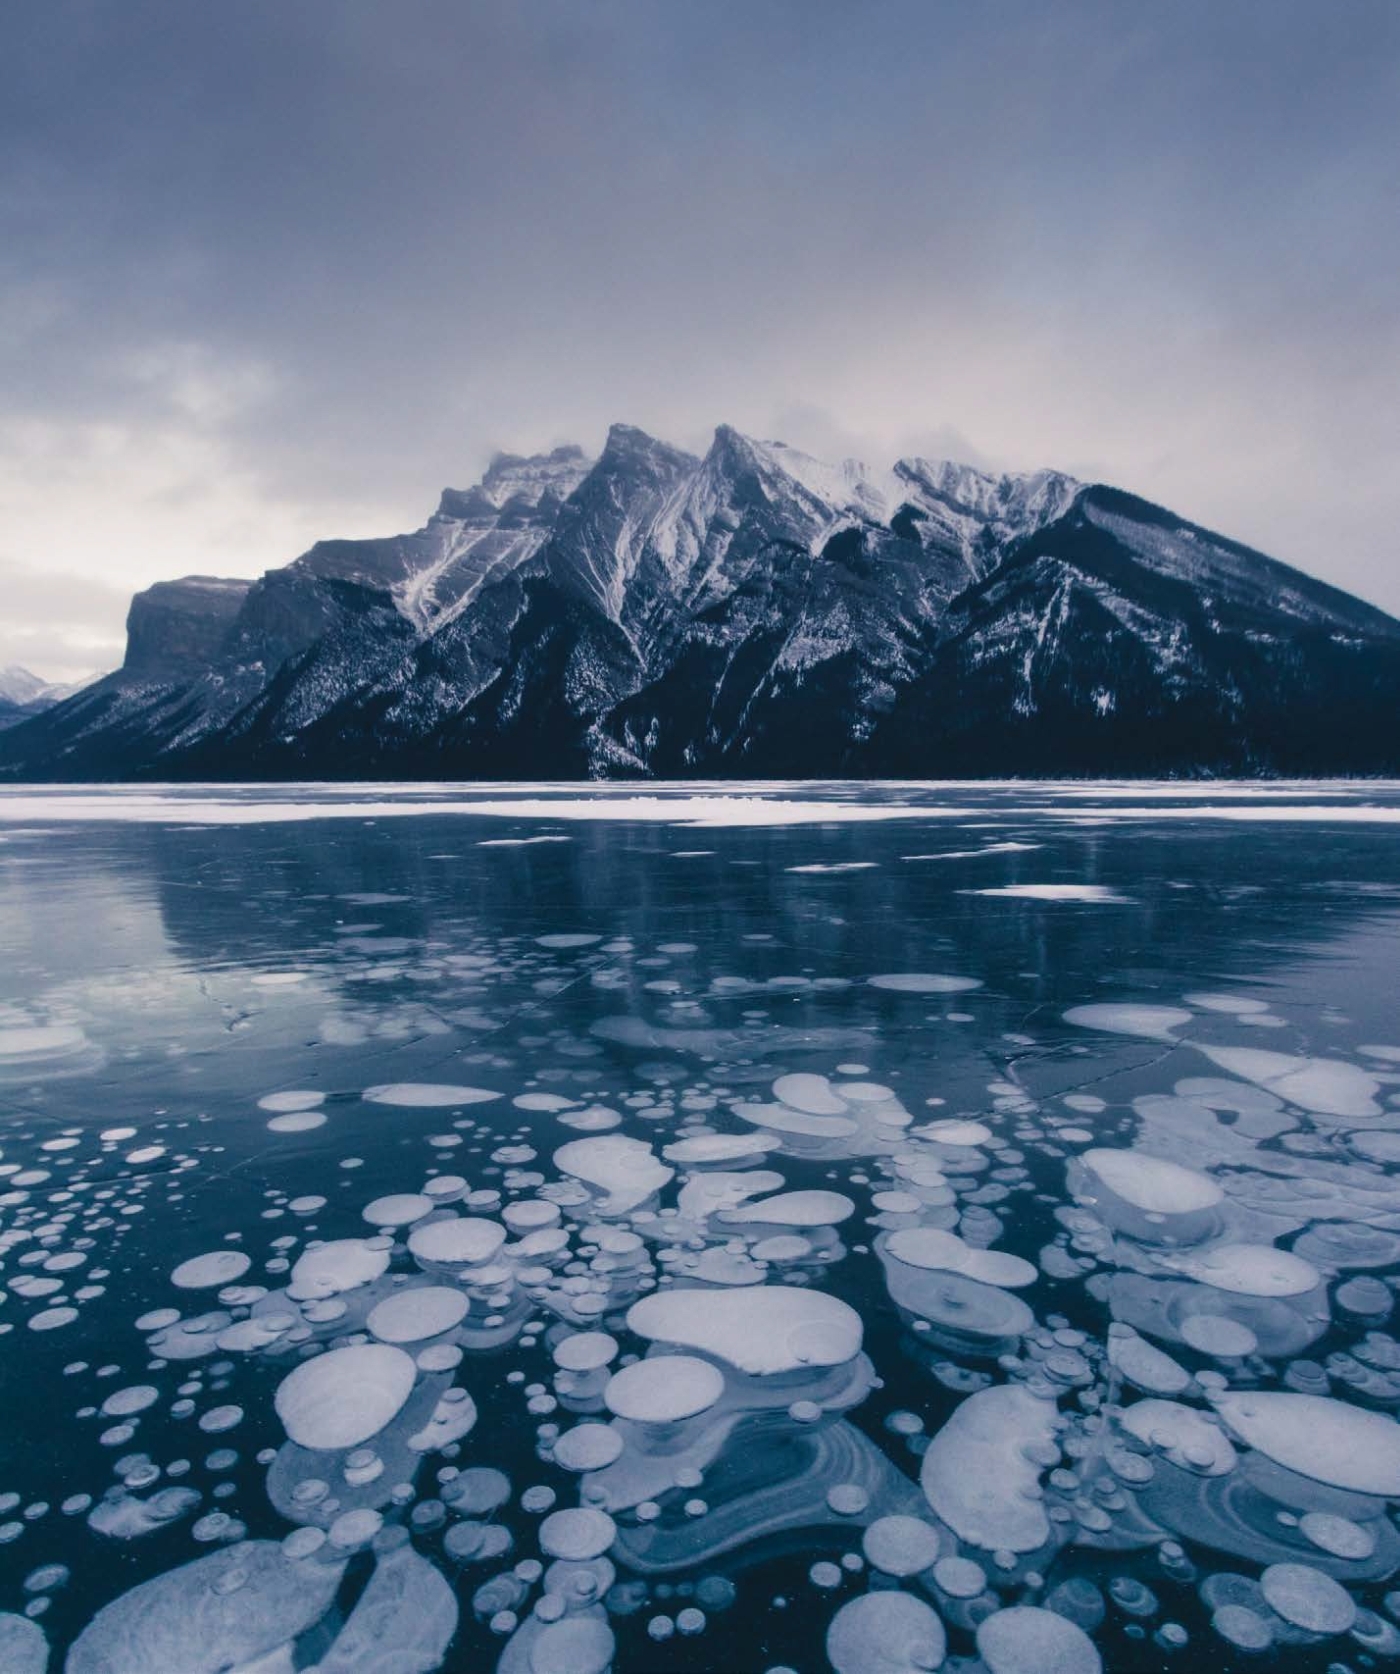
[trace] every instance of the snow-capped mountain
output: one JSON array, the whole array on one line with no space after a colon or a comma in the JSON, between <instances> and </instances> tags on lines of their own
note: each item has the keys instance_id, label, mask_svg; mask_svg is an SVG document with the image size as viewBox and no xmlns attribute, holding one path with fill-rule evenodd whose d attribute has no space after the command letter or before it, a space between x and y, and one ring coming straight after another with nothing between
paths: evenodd
<instances>
[{"instance_id":1,"label":"snow-capped mountain","mask_svg":"<svg viewBox=\"0 0 1400 1674\"><path fill-rule=\"evenodd\" d=\"M423 529L390 539L327 541L254 583L195 577L152 587L132 601L124 668L4 736L0 770L13 777L776 775L1393 771L1400 767L1400 623L1341 592L1126 493L1049 471L997 476L952 463L907 458L878 471L850 459L834 466L721 425L702 459L619 424L595 461L569 446L533 458L499 455L474 488L447 491Z\"/></svg>"},{"instance_id":2,"label":"snow-capped mountain","mask_svg":"<svg viewBox=\"0 0 1400 1674\"><path fill-rule=\"evenodd\" d=\"M13 665L0 670L0 728L9 727L51 708L80 689L87 682L55 683L44 680L24 667Z\"/></svg>"}]
</instances>

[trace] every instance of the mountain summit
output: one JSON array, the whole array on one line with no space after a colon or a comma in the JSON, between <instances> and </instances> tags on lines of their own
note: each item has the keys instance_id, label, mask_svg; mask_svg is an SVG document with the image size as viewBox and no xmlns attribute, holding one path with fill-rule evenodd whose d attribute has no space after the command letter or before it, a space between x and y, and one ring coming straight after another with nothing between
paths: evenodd
<instances>
[{"instance_id":1,"label":"mountain summit","mask_svg":"<svg viewBox=\"0 0 1400 1674\"><path fill-rule=\"evenodd\" d=\"M1125 492L1049 471L1002 475L914 457L877 470L850 459L834 465L721 425L702 458L618 424L595 460L573 446L530 457L499 454L474 487L447 490L421 530L388 539L326 541L253 583L196 576L155 585L132 600L123 668L0 735L0 772L13 779L406 777L797 776L1395 772L1400 766L1400 622L1331 587Z\"/></svg>"}]
</instances>

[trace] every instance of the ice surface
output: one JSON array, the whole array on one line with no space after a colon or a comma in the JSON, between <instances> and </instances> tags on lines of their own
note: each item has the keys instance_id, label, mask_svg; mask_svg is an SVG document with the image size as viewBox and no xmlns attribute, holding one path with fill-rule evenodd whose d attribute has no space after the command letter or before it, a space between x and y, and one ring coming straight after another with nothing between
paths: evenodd
<instances>
[{"instance_id":1,"label":"ice surface","mask_svg":"<svg viewBox=\"0 0 1400 1674\"><path fill-rule=\"evenodd\" d=\"M788 1668L914 1669L941 1614L955 1663L1053 1670L1062 1620L1096 1639L1115 1674L1145 1655L1219 1663L1271 1644L1280 1663L1387 1658L1400 1639L1382 1603L1399 1578L1400 1148L1400 1059L1388 1006L1399 906L1384 825L1214 821L1213 809L1395 803L1394 788L1063 792L1034 786L747 787L754 801L918 808L929 824L713 829L705 867L674 859L683 838L619 824L549 855L478 850L486 821L431 824L437 803L550 804L550 788L217 790L227 803L400 804L422 818L202 831L179 814L202 790L155 791L166 829L60 822L41 845L5 831L6 888L35 930L1 967L0 1245L6 1264L0 1333L30 1353L4 1388L10 1449L0 1510L13 1596L62 1664L78 1631L135 1580L164 1572L171 1591L117 1623L134 1667L160 1667L160 1622L199 1625L199 1561L274 1535L280 1564L345 1575L302 1629L263 1609L261 1562L222 1573L208 1637L220 1674L389 1665L447 1674L465 1659L507 1674L635 1674L656 1664ZM976 889L1018 890L1023 879L1116 880L1114 913L981 911ZM1178 836L1112 814L1157 803L1192 810ZM727 789L646 787L661 820ZM558 839L565 821L522 816L506 840ZM948 971L985 983L966 1007L931 977ZM564 792L622 814L638 789ZM861 866L856 887L787 869ZM22 1444L50 1432L71 1439L58 1480L51 1449ZM896 865L927 846L948 865Z\"/></svg>"}]
</instances>

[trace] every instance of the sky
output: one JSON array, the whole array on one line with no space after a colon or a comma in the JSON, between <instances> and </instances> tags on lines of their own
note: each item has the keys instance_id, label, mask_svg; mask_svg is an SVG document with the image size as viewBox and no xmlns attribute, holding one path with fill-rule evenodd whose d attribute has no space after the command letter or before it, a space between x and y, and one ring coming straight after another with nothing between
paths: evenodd
<instances>
[{"instance_id":1,"label":"sky","mask_svg":"<svg viewBox=\"0 0 1400 1674\"><path fill-rule=\"evenodd\" d=\"M63 680L119 663L129 594L158 579L193 573L255 576L324 537L380 535L421 526L443 486L474 481L494 451L599 444L614 420L702 451L716 424L879 465L913 452L1003 469L1057 468L1131 489L1400 614L1400 5L1391 0L1175 0L1167 6L1112 0L569 0L234 0L21 0L0 10L0 659Z\"/></svg>"}]
</instances>

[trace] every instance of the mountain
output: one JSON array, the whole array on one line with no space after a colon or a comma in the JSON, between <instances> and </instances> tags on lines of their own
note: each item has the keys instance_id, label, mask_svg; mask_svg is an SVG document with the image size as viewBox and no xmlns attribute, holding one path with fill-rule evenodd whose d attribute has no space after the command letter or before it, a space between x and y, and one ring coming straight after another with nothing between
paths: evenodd
<instances>
[{"instance_id":1,"label":"mountain","mask_svg":"<svg viewBox=\"0 0 1400 1674\"><path fill-rule=\"evenodd\" d=\"M84 683L58 684L47 682L21 666L15 665L0 669L0 728L7 728L51 708L80 689Z\"/></svg>"},{"instance_id":2,"label":"mountain","mask_svg":"<svg viewBox=\"0 0 1400 1674\"><path fill-rule=\"evenodd\" d=\"M998 476L947 462L903 458L887 470L828 463L722 425L702 458L618 424L596 460L569 446L533 458L499 454L474 488L447 491L422 529L390 539L326 541L253 583L195 576L156 585L132 600L124 667L0 737L0 772L13 779L365 777L810 776L1392 772L1400 769L1400 622L1329 586L1130 494L1049 471Z\"/></svg>"}]
</instances>

